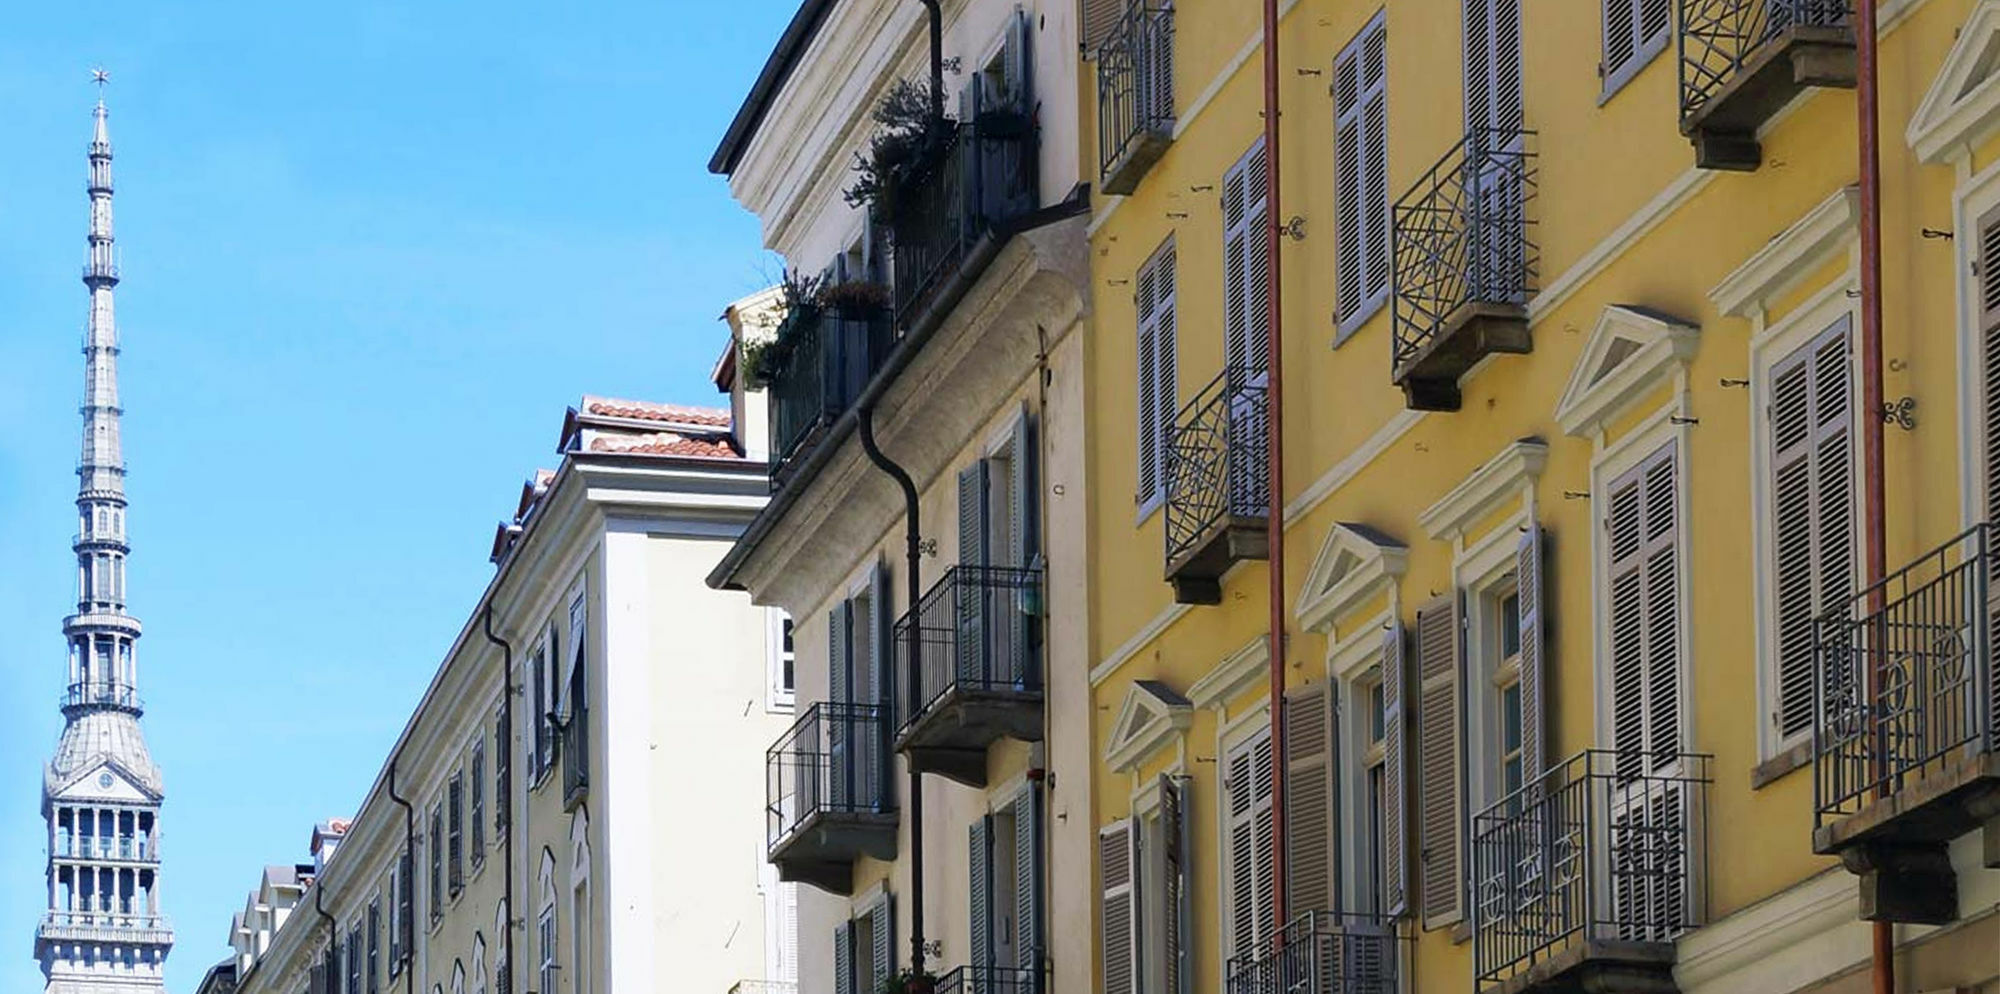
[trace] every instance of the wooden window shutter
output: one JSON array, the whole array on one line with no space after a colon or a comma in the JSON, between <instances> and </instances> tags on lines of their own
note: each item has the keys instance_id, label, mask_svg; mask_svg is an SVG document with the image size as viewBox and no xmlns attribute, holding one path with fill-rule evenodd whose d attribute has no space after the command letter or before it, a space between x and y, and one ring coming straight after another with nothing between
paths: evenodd
<instances>
[{"instance_id":1,"label":"wooden window shutter","mask_svg":"<svg viewBox=\"0 0 2000 994\"><path fill-rule=\"evenodd\" d=\"M1164 485L1166 436L1173 422L1178 398L1176 369L1175 284L1176 249L1170 240L1141 268L1135 301L1138 317L1139 383L1137 503L1145 504L1160 497Z\"/></svg>"},{"instance_id":2,"label":"wooden window shutter","mask_svg":"<svg viewBox=\"0 0 2000 994\"><path fill-rule=\"evenodd\" d=\"M1517 544L1516 577L1519 642L1520 719L1522 726L1521 751L1524 783L1533 783L1548 767L1548 723L1545 687L1546 661L1546 598L1551 589L1545 578L1545 534L1539 526L1531 523Z\"/></svg>"},{"instance_id":3,"label":"wooden window shutter","mask_svg":"<svg viewBox=\"0 0 2000 994\"><path fill-rule=\"evenodd\" d=\"M1159 777L1160 808L1159 821L1162 851L1162 894L1160 900L1161 927L1167 994L1191 994L1194 989L1191 968L1190 932L1192 925L1188 860L1190 849L1188 836L1187 791L1174 777L1163 774Z\"/></svg>"},{"instance_id":4,"label":"wooden window shutter","mask_svg":"<svg viewBox=\"0 0 2000 994\"><path fill-rule=\"evenodd\" d=\"M1336 734L1335 708L1330 682L1318 682L1286 691L1283 702L1286 711L1287 813L1285 848L1287 908L1290 914L1335 910L1333 854Z\"/></svg>"},{"instance_id":5,"label":"wooden window shutter","mask_svg":"<svg viewBox=\"0 0 2000 994\"><path fill-rule=\"evenodd\" d=\"M847 922L841 922L835 925L833 936L834 956L834 989L837 994L866 994L855 990L854 960L852 938L852 925Z\"/></svg>"},{"instance_id":6,"label":"wooden window shutter","mask_svg":"<svg viewBox=\"0 0 2000 994\"><path fill-rule=\"evenodd\" d=\"M958 523L959 545L958 562L962 565L982 566L991 562L987 545L988 526L988 463L981 458L960 470L958 480Z\"/></svg>"},{"instance_id":7,"label":"wooden window shutter","mask_svg":"<svg viewBox=\"0 0 2000 994\"><path fill-rule=\"evenodd\" d=\"M875 904L870 912L871 927L873 976L878 984L890 976L895 970L895 942L894 903L892 895L884 894Z\"/></svg>"},{"instance_id":8,"label":"wooden window shutter","mask_svg":"<svg viewBox=\"0 0 2000 994\"><path fill-rule=\"evenodd\" d=\"M1033 82L1032 37L1033 33L1031 15L1025 10L1017 8L1009 21L1003 41L1003 83L1006 91L1000 96L1001 107L1010 112L1026 115L1032 114L1035 107Z\"/></svg>"},{"instance_id":9,"label":"wooden window shutter","mask_svg":"<svg viewBox=\"0 0 2000 994\"><path fill-rule=\"evenodd\" d=\"M1098 835L1098 855L1101 901L1100 914L1103 994L1137 994L1135 940L1138 924L1135 902L1134 875L1136 870L1131 841L1133 821L1122 820L1100 828Z\"/></svg>"},{"instance_id":10,"label":"wooden window shutter","mask_svg":"<svg viewBox=\"0 0 2000 994\"><path fill-rule=\"evenodd\" d=\"M1985 521L2000 522L2000 206L1981 216L1978 225L1978 260L1975 268L1979 294L1979 321L1982 349L1982 381L1981 414Z\"/></svg>"},{"instance_id":11,"label":"wooden window shutter","mask_svg":"<svg viewBox=\"0 0 2000 994\"><path fill-rule=\"evenodd\" d=\"M893 636L893 604L888 572L879 561L870 567L867 630L869 659L868 663L870 691L865 699L867 703L889 704L893 697L891 674L892 658L891 643Z\"/></svg>"},{"instance_id":12,"label":"wooden window shutter","mask_svg":"<svg viewBox=\"0 0 2000 994\"><path fill-rule=\"evenodd\" d=\"M1225 175L1222 194L1224 243L1225 362L1229 367L1257 370L1264 368L1269 342L1266 277L1270 263L1266 224L1266 150L1261 138Z\"/></svg>"},{"instance_id":13,"label":"wooden window shutter","mask_svg":"<svg viewBox=\"0 0 2000 994\"><path fill-rule=\"evenodd\" d=\"M1336 282L1337 314L1342 332L1350 331L1385 296L1389 281L1386 152L1386 20L1379 14L1336 59L1333 86L1335 101Z\"/></svg>"},{"instance_id":14,"label":"wooden window shutter","mask_svg":"<svg viewBox=\"0 0 2000 994\"><path fill-rule=\"evenodd\" d=\"M1612 482L1605 528L1608 532L1612 714L1612 737L1618 771L1628 776L1672 764L1680 747L1680 677L1676 457L1671 443L1637 467Z\"/></svg>"},{"instance_id":15,"label":"wooden window shutter","mask_svg":"<svg viewBox=\"0 0 2000 994\"><path fill-rule=\"evenodd\" d=\"M397 960L403 962L412 955L414 942L414 860L412 850L406 847L401 853L399 861L400 888L397 899L399 918Z\"/></svg>"},{"instance_id":16,"label":"wooden window shutter","mask_svg":"<svg viewBox=\"0 0 2000 994\"><path fill-rule=\"evenodd\" d=\"M1405 633L1399 619L1384 633L1379 665L1383 691L1384 725L1383 779L1384 785L1384 851L1381 855L1384 879L1383 914L1399 917L1409 910L1409 857L1407 740L1408 736L1406 678Z\"/></svg>"},{"instance_id":17,"label":"wooden window shutter","mask_svg":"<svg viewBox=\"0 0 2000 994\"><path fill-rule=\"evenodd\" d=\"M1814 619L1846 601L1853 591L1855 503L1851 448L1848 319L1844 318L1773 368L1769 414L1773 535L1777 695L1773 716L1776 734L1782 739L1808 732L1813 724L1815 655Z\"/></svg>"},{"instance_id":18,"label":"wooden window shutter","mask_svg":"<svg viewBox=\"0 0 2000 994\"><path fill-rule=\"evenodd\" d=\"M1273 898L1275 848L1271 812L1273 754L1268 729L1262 729L1230 751L1225 763L1225 787L1228 799L1227 832L1229 895L1229 955L1246 956L1276 931Z\"/></svg>"},{"instance_id":19,"label":"wooden window shutter","mask_svg":"<svg viewBox=\"0 0 2000 994\"><path fill-rule=\"evenodd\" d=\"M510 706L503 706L495 719L494 744L495 765L494 800L496 835L504 835L510 827L512 807L511 778L511 749Z\"/></svg>"},{"instance_id":20,"label":"wooden window shutter","mask_svg":"<svg viewBox=\"0 0 2000 994\"><path fill-rule=\"evenodd\" d=\"M1603 58L1600 69L1605 91L1615 90L1639 70L1651 56L1663 47L1671 34L1673 5L1671 0L1602 0Z\"/></svg>"},{"instance_id":21,"label":"wooden window shutter","mask_svg":"<svg viewBox=\"0 0 2000 994\"><path fill-rule=\"evenodd\" d=\"M463 887L463 835L464 813L463 807L464 793L462 776L455 773L448 782L447 792L448 856L449 885L454 894Z\"/></svg>"},{"instance_id":22,"label":"wooden window shutter","mask_svg":"<svg viewBox=\"0 0 2000 994\"><path fill-rule=\"evenodd\" d=\"M1450 924L1462 919L1460 856L1460 828L1463 820L1461 775L1460 630L1457 595L1453 593L1435 599L1417 611L1418 764L1421 847L1420 852L1423 923L1428 930Z\"/></svg>"},{"instance_id":23,"label":"wooden window shutter","mask_svg":"<svg viewBox=\"0 0 2000 994\"><path fill-rule=\"evenodd\" d=\"M1112 34L1131 0L1079 0L1080 10L1081 46L1086 58L1095 57L1097 51Z\"/></svg>"},{"instance_id":24,"label":"wooden window shutter","mask_svg":"<svg viewBox=\"0 0 2000 994\"><path fill-rule=\"evenodd\" d=\"M1039 453L1033 413L1024 409L1014 425L1010 447L1013 453L1009 463L1010 522L1008 530L1015 547L1007 551L1010 565L1025 567L1032 565L1039 547L1039 492L1036 472Z\"/></svg>"},{"instance_id":25,"label":"wooden window shutter","mask_svg":"<svg viewBox=\"0 0 2000 994\"><path fill-rule=\"evenodd\" d=\"M1468 130L1491 129L1511 132L1520 130L1523 124L1521 69L1521 32L1518 0L1464 0L1464 26L1465 119Z\"/></svg>"},{"instance_id":26,"label":"wooden window shutter","mask_svg":"<svg viewBox=\"0 0 2000 994\"><path fill-rule=\"evenodd\" d=\"M848 630L848 616L850 605L844 600L829 611L827 620L829 653L829 701L836 703L846 703L852 700L850 677Z\"/></svg>"},{"instance_id":27,"label":"wooden window shutter","mask_svg":"<svg viewBox=\"0 0 2000 994\"><path fill-rule=\"evenodd\" d=\"M1015 930L1017 958L1016 966L1030 977L1039 976L1041 949L1041 903L1040 894L1041 866L1039 844L1041 813L1040 796L1031 780L1020 788L1013 803L1015 862ZM1041 990L1039 986L1030 986L1029 991Z\"/></svg>"},{"instance_id":28,"label":"wooden window shutter","mask_svg":"<svg viewBox=\"0 0 2000 994\"><path fill-rule=\"evenodd\" d=\"M991 854L993 820L990 815L975 819L969 827L968 900L972 955L971 964L976 971L993 967L992 863Z\"/></svg>"}]
</instances>

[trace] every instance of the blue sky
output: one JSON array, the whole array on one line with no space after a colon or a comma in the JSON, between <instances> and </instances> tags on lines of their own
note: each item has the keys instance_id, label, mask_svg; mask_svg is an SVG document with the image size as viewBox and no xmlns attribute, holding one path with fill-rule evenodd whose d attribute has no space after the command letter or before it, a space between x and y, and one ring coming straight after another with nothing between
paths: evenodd
<instances>
[{"instance_id":1,"label":"blue sky","mask_svg":"<svg viewBox=\"0 0 2000 994\"><path fill-rule=\"evenodd\" d=\"M550 464L563 409L587 392L716 404L706 373L727 335L716 317L727 302L770 281L780 268L705 161L794 4L444 2L292 5L215 0L169 4L101 0L87 5L14 4L0 38L0 994L42 990L28 947L43 902L39 767L56 739L65 662L59 619L73 608L70 552L79 398L90 66L108 66L116 163L125 434L133 509L132 609L147 626L139 651L148 736L167 777L164 898L179 933L168 985L184 993L223 952L228 921L263 864L302 858L312 821L355 806L490 573L486 545L531 468Z\"/></svg>"}]
</instances>

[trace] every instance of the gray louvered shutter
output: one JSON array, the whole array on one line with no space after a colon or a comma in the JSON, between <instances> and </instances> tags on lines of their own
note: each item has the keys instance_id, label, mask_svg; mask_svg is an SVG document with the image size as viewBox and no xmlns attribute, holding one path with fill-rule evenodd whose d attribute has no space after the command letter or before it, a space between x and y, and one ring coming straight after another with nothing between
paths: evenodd
<instances>
[{"instance_id":1,"label":"gray louvered shutter","mask_svg":"<svg viewBox=\"0 0 2000 994\"><path fill-rule=\"evenodd\" d=\"M1380 13L1336 59L1334 73L1335 116L1336 266L1337 316L1345 333L1387 293L1389 279L1386 123L1386 19Z\"/></svg>"},{"instance_id":2,"label":"gray louvered shutter","mask_svg":"<svg viewBox=\"0 0 2000 994\"><path fill-rule=\"evenodd\" d=\"M993 965L992 916L992 873L991 852L993 820L990 815L975 819L969 827L969 917L972 954L971 965L977 970L985 970Z\"/></svg>"},{"instance_id":3,"label":"gray louvered shutter","mask_svg":"<svg viewBox=\"0 0 2000 994\"><path fill-rule=\"evenodd\" d=\"M1517 546L1516 577L1519 638L1519 678L1522 737L1521 751L1525 783L1533 783L1547 768L1548 719L1545 693L1546 653L1546 625L1545 598L1550 589L1544 574L1546 536L1539 525L1531 524L1522 535Z\"/></svg>"},{"instance_id":4,"label":"gray louvered shutter","mask_svg":"<svg viewBox=\"0 0 2000 994\"><path fill-rule=\"evenodd\" d=\"M959 560L960 565L985 566L991 561L988 546L988 463L983 458L960 469L958 480L958 514Z\"/></svg>"},{"instance_id":5,"label":"gray louvered shutter","mask_svg":"<svg viewBox=\"0 0 2000 994\"><path fill-rule=\"evenodd\" d=\"M885 894L876 903L870 913L871 922L873 975L878 984L893 974L896 965L894 951L895 946L894 901L891 895Z\"/></svg>"},{"instance_id":6,"label":"gray louvered shutter","mask_svg":"<svg viewBox=\"0 0 2000 994\"><path fill-rule=\"evenodd\" d=\"M1417 611L1418 766L1421 843L1420 853L1423 923L1428 930L1450 924L1462 919L1460 858L1462 726L1459 677L1460 625L1456 593L1438 597Z\"/></svg>"},{"instance_id":7,"label":"gray louvered shutter","mask_svg":"<svg viewBox=\"0 0 2000 994\"><path fill-rule=\"evenodd\" d=\"M1272 832L1271 804L1273 775L1273 755L1268 730L1261 730L1231 751L1226 760L1225 776L1228 805L1229 955L1247 956L1275 932L1275 909L1272 903L1275 847Z\"/></svg>"},{"instance_id":8,"label":"gray louvered shutter","mask_svg":"<svg viewBox=\"0 0 2000 994\"><path fill-rule=\"evenodd\" d=\"M834 954L834 989L837 994L869 994L869 992L856 992L854 969L854 953L852 941L852 928L849 922L841 922L835 925L833 936Z\"/></svg>"},{"instance_id":9,"label":"gray louvered shutter","mask_svg":"<svg viewBox=\"0 0 2000 994\"><path fill-rule=\"evenodd\" d=\"M1634 75L1667 41L1672 31L1672 0L1600 0L1602 8L1603 59L1600 69L1606 91L1615 90Z\"/></svg>"},{"instance_id":10,"label":"gray louvered shutter","mask_svg":"<svg viewBox=\"0 0 2000 994\"><path fill-rule=\"evenodd\" d=\"M1008 111L1026 115L1034 111L1034 95L1032 65L1032 24L1029 12L1017 7L1009 21L1003 43L1002 60L1004 91L1000 98L1001 107Z\"/></svg>"},{"instance_id":11,"label":"gray louvered shutter","mask_svg":"<svg viewBox=\"0 0 2000 994\"><path fill-rule=\"evenodd\" d=\"M1675 448L1670 444L1612 483L1605 526L1608 532L1612 714L1612 737L1619 773L1630 776L1672 765L1680 745L1679 619L1676 470Z\"/></svg>"},{"instance_id":12,"label":"gray louvered shutter","mask_svg":"<svg viewBox=\"0 0 2000 994\"><path fill-rule=\"evenodd\" d=\"M1138 502L1143 504L1159 498L1165 483L1166 440L1174 420L1178 398L1176 359L1176 248L1170 241L1142 269L1138 278L1139 289L1136 300L1139 324Z\"/></svg>"},{"instance_id":13,"label":"gray louvered shutter","mask_svg":"<svg viewBox=\"0 0 2000 994\"><path fill-rule=\"evenodd\" d=\"M1041 817L1041 800L1034 783L1030 780L1020 788L1013 803L1014 819L1014 853L1016 906L1014 912L1017 967L1023 974L1023 980L1030 984L1020 994L1032 994L1040 989L1041 925L1041 859L1038 841Z\"/></svg>"},{"instance_id":14,"label":"gray louvered shutter","mask_svg":"<svg viewBox=\"0 0 2000 994\"><path fill-rule=\"evenodd\" d=\"M851 602L843 600L828 613L829 702L834 705L825 715L825 734L829 753L826 785L827 801L837 809L845 809L855 800L854 757L849 754L854 727L850 719L851 709L843 706L854 703L854 695L850 633ZM802 817L818 806L821 781L809 764L800 771L798 813Z\"/></svg>"},{"instance_id":15,"label":"gray louvered shutter","mask_svg":"<svg viewBox=\"0 0 2000 994\"><path fill-rule=\"evenodd\" d=\"M1265 277L1268 271L1268 244L1264 230L1266 201L1266 152L1261 138L1224 176L1222 199L1224 230L1224 300L1225 364L1235 370L1261 370L1265 364L1269 338Z\"/></svg>"},{"instance_id":16,"label":"gray louvered shutter","mask_svg":"<svg viewBox=\"0 0 2000 994\"><path fill-rule=\"evenodd\" d=\"M1980 302L1979 320L1982 348L1982 384L1981 413L1983 468L1983 519L1990 523L2000 523L2000 206L1980 217L1978 224L1978 260L1975 268Z\"/></svg>"},{"instance_id":17,"label":"gray louvered shutter","mask_svg":"<svg viewBox=\"0 0 2000 994\"><path fill-rule=\"evenodd\" d=\"M986 604L980 571L990 560L987 546L989 510L988 461L980 459L960 470L958 484L959 564L965 568L956 589L957 609L957 676L961 682L981 686L989 682L992 673L986 629Z\"/></svg>"},{"instance_id":18,"label":"gray louvered shutter","mask_svg":"<svg viewBox=\"0 0 2000 994\"><path fill-rule=\"evenodd\" d=\"M1009 551L1010 565L1024 567L1031 565L1039 548L1039 538L1037 468L1038 448L1033 413L1024 409L1014 425L1011 442L1012 457L1009 464L1010 521L1009 532L1015 547Z\"/></svg>"},{"instance_id":19,"label":"gray louvered shutter","mask_svg":"<svg viewBox=\"0 0 2000 994\"><path fill-rule=\"evenodd\" d=\"M1405 633L1398 619L1384 635L1379 663L1383 690L1384 730L1383 786L1384 808L1382 815L1384 851L1381 855L1384 881L1383 914L1398 917L1409 910L1409 857L1407 740L1408 734L1406 680Z\"/></svg>"},{"instance_id":20,"label":"gray louvered shutter","mask_svg":"<svg viewBox=\"0 0 2000 994\"><path fill-rule=\"evenodd\" d=\"M1465 0L1463 25L1466 123L1468 130L1488 129L1516 133L1523 127L1521 67L1521 24L1518 0Z\"/></svg>"},{"instance_id":21,"label":"gray louvered shutter","mask_svg":"<svg viewBox=\"0 0 2000 994\"><path fill-rule=\"evenodd\" d=\"M1134 870L1130 840L1132 821L1122 820L1100 828L1098 835L1098 855L1101 903L1100 915L1103 994L1137 994L1136 958L1133 946L1138 917L1133 899Z\"/></svg>"},{"instance_id":22,"label":"gray louvered shutter","mask_svg":"<svg viewBox=\"0 0 2000 994\"><path fill-rule=\"evenodd\" d=\"M829 675L829 701L836 703L846 703L852 700L848 654L847 621L848 603L843 601L829 611L827 620Z\"/></svg>"},{"instance_id":23,"label":"gray louvered shutter","mask_svg":"<svg viewBox=\"0 0 2000 994\"><path fill-rule=\"evenodd\" d=\"M1854 504L1851 451L1848 319L1844 318L1773 368L1769 411L1778 695L1773 716L1780 739L1801 734L1813 725L1814 618L1846 602L1854 581Z\"/></svg>"},{"instance_id":24,"label":"gray louvered shutter","mask_svg":"<svg viewBox=\"0 0 2000 994\"><path fill-rule=\"evenodd\" d=\"M1102 44L1112 35L1131 0L1079 0L1079 17L1081 46L1086 58L1094 58Z\"/></svg>"},{"instance_id":25,"label":"gray louvered shutter","mask_svg":"<svg viewBox=\"0 0 2000 994\"><path fill-rule=\"evenodd\" d=\"M401 853L399 861L400 890L398 897L399 917L399 960L406 963L414 952L414 853L407 846Z\"/></svg>"},{"instance_id":26,"label":"gray louvered shutter","mask_svg":"<svg viewBox=\"0 0 2000 994\"><path fill-rule=\"evenodd\" d=\"M1333 847L1334 826L1335 710L1329 683L1322 681L1289 690L1284 696L1287 779L1285 859L1288 913L1295 915L1309 911L1332 911L1338 906L1333 893L1334 874Z\"/></svg>"},{"instance_id":27,"label":"gray louvered shutter","mask_svg":"<svg viewBox=\"0 0 2000 994\"><path fill-rule=\"evenodd\" d=\"M1187 790L1172 777L1162 773L1159 779L1161 844L1163 851L1162 896L1161 901L1163 950L1167 988L1163 994L1193 994L1193 982L1189 941L1192 925L1191 890L1188 867L1189 842L1188 831Z\"/></svg>"},{"instance_id":28,"label":"gray louvered shutter","mask_svg":"<svg viewBox=\"0 0 2000 994\"><path fill-rule=\"evenodd\" d=\"M871 567L866 625L869 654L870 692L866 702L879 706L875 720L856 729L856 734L864 743L866 796L879 811L889 795L890 739L894 725L895 705L891 668L894 655L892 651L893 605L888 571L878 562Z\"/></svg>"}]
</instances>

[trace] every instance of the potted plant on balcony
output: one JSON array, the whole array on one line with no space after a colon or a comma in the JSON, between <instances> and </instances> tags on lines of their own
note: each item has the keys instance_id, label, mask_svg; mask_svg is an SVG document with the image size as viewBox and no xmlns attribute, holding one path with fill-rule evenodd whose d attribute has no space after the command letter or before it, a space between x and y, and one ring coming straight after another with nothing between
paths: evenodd
<instances>
[{"instance_id":1,"label":"potted plant on balcony","mask_svg":"<svg viewBox=\"0 0 2000 994\"><path fill-rule=\"evenodd\" d=\"M891 304L890 288L885 284L877 281L852 279L825 284L818 295L818 303L825 311L845 320L868 320L886 314Z\"/></svg>"},{"instance_id":2,"label":"potted plant on balcony","mask_svg":"<svg viewBox=\"0 0 2000 994\"><path fill-rule=\"evenodd\" d=\"M865 150L856 154L854 183L843 193L848 205L866 208L890 230L894 229L898 207L898 190L929 167L949 132L950 122L935 115L928 86L897 79L872 114L876 129Z\"/></svg>"},{"instance_id":3,"label":"potted plant on balcony","mask_svg":"<svg viewBox=\"0 0 2000 994\"><path fill-rule=\"evenodd\" d=\"M779 286L784 315L769 336L753 340L745 339L741 344L740 373L752 388L768 388L787 362L798 341L798 330L817 318L824 305L821 300L825 279L787 269Z\"/></svg>"},{"instance_id":4,"label":"potted plant on balcony","mask_svg":"<svg viewBox=\"0 0 2000 994\"><path fill-rule=\"evenodd\" d=\"M903 969L892 974L880 983L877 994L935 994L937 983L937 977L929 972L918 969Z\"/></svg>"}]
</instances>

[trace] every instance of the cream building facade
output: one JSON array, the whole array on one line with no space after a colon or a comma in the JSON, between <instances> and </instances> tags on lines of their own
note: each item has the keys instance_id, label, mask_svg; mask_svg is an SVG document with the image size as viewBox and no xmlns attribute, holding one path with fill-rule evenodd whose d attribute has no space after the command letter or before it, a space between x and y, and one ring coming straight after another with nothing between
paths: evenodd
<instances>
[{"instance_id":1,"label":"cream building facade","mask_svg":"<svg viewBox=\"0 0 2000 994\"><path fill-rule=\"evenodd\" d=\"M1089 858L1082 543L1084 505L1081 324L1089 302L1075 118L1077 14L1070 0L979 0L933 7L896 0L802 3L709 165L763 224L766 243L793 269L777 326L738 329L771 392L773 500L708 579L798 618L799 721L767 745L762 843L783 876L804 882L798 907L802 994L871 994L914 972L936 976L939 990L1089 990ZM861 155L887 165L873 199L855 195ZM910 138L906 159L882 154L884 136Z\"/></svg>"},{"instance_id":2,"label":"cream building facade","mask_svg":"<svg viewBox=\"0 0 2000 994\"><path fill-rule=\"evenodd\" d=\"M790 721L782 618L740 596L709 591L701 579L765 502L766 467L739 441L730 411L587 397L563 421L558 469L540 471L524 485L516 516L495 535L496 572L337 844L315 833L315 863L266 873L232 936L237 989L256 994L569 994L666 989L722 993L738 986L787 989L795 971L787 940L791 889L779 884L758 847L762 750Z\"/></svg>"}]
</instances>

